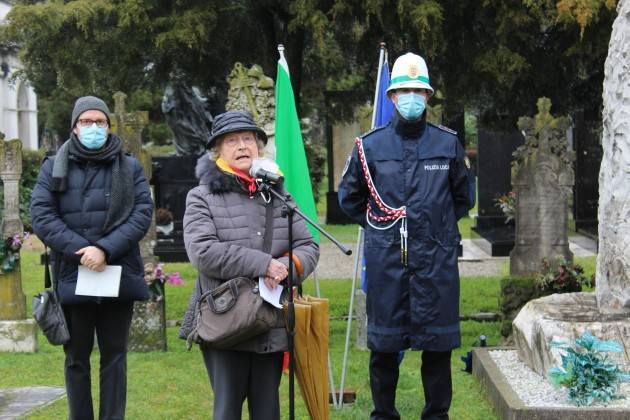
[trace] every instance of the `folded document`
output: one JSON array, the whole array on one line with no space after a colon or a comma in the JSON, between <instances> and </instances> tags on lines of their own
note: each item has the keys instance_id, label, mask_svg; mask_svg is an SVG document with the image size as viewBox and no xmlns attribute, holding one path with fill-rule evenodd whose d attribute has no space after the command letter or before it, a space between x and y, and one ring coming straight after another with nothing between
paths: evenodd
<instances>
[{"instance_id":1,"label":"folded document","mask_svg":"<svg viewBox=\"0 0 630 420\"><path fill-rule=\"evenodd\" d=\"M118 297L122 270L122 266L106 266L105 270L101 272L94 271L84 266L80 265L78 268L78 274L77 283L75 291L76 295L104 297Z\"/></svg>"}]
</instances>

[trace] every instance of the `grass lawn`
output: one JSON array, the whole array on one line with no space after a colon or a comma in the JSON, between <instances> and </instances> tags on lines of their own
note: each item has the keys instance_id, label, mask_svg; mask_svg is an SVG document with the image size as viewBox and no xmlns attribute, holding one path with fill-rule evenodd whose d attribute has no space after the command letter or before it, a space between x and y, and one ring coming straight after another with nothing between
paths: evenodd
<instances>
[{"instance_id":1,"label":"grass lawn","mask_svg":"<svg viewBox=\"0 0 630 420\"><path fill-rule=\"evenodd\" d=\"M196 348L188 352L183 341L177 338L177 327L168 328L169 352L129 353L129 358L127 419L206 419L211 417L211 391L200 353ZM499 343L500 323L479 323L468 321L462 323L462 348L453 352L452 363L454 390L451 419L497 419L480 385L468 374L461 370L464 366L460 359L481 334L486 334L490 346ZM40 334L40 351L36 354L1 354L0 359L0 388L39 385L63 386L63 352L61 348L50 346ZM337 412L331 407L331 419L366 419L372 406L369 388L368 367L369 353L351 349L346 384L357 391L357 402ZM418 418L423 404L423 394L420 379L419 352L408 352L402 364L397 397L397 406L403 418ZM461 313L466 314L482 311L496 311L500 278L462 278ZM166 264L167 271L179 271L186 284L182 287L167 287L167 319L178 320L182 317L196 274L189 264ZM30 312L30 297L42 289L43 269L39 264L39 252L23 251L22 256L22 280ZM351 284L350 280L330 280L321 282L322 295L331 301L331 316L338 318L346 314ZM333 320L330 331L332 362L338 387L343 356L346 321ZM67 418L67 401L63 399L30 415L29 419ZM281 399L283 419L288 413L288 377L284 375L281 390ZM308 419L307 413L296 386L296 419ZM95 369L92 381L95 400L98 394L98 375ZM314 294L314 284L310 281L305 284L305 293ZM98 367L98 356L93 356L93 367Z\"/></svg>"}]
</instances>

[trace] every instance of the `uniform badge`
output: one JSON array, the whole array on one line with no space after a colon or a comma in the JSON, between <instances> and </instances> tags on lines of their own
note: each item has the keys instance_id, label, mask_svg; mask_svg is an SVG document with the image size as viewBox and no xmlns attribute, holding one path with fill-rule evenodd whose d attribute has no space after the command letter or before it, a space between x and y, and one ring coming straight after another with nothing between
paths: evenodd
<instances>
[{"instance_id":1,"label":"uniform badge","mask_svg":"<svg viewBox=\"0 0 630 420\"><path fill-rule=\"evenodd\" d=\"M342 172L341 177L343 178L345 175L349 167L352 155L349 155L345 163L345 165Z\"/></svg>"},{"instance_id":2,"label":"uniform badge","mask_svg":"<svg viewBox=\"0 0 630 420\"><path fill-rule=\"evenodd\" d=\"M471 165L470 161L466 155L464 158L464 162L467 168L467 169L471 169Z\"/></svg>"},{"instance_id":3,"label":"uniform badge","mask_svg":"<svg viewBox=\"0 0 630 420\"><path fill-rule=\"evenodd\" d=\"M407 75L412 79L416 79L418 77L419 73L419 69L417 64L415 63L411 63L410 65L409 63L408 71Z\"/></svg>"}]
</instances>

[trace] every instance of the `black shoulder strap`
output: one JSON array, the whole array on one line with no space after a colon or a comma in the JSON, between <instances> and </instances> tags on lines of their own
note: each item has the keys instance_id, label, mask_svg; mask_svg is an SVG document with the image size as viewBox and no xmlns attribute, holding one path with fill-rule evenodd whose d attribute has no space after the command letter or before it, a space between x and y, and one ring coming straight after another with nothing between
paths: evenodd
<instances>
[{"instance_id":1,"label":"black shoulder strap","mask_svg":"<svg viewBox=\"0 0 630 420\"><path fill-rule=\"evenodd\" d=\"M52 284L49 266L49 256L48 247L44 244L45 249L44 258L44 263L45 267L44 278L45 283L44 287L47 289L51 287Z\"/></svg>"},{"instance_id":2,"label":"black shoulder strap","mask_svg":"<svg viewBox=\"0 0 630 420\"><path fill-rule=\"evenodd\" d=\"M266 253L271 253L271 248L273 236L273 209L274 211L273 198L266 205L266 214L265 229L263 239L263 246L262 251Z\"/></svg>"}]
</instances>

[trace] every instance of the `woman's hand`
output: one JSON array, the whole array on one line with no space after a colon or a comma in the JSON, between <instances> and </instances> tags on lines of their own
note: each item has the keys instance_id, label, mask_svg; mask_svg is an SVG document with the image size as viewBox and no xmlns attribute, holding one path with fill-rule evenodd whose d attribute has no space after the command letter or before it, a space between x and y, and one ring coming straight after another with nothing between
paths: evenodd
<instances>
[{"instance_id":1,"label":"woman's hand","mask_svg":"<svg viewBox=\"0 0 630 420\"><path fill-rule=\"evenodd\" d=\"M79 249L76 253L78 255L82 255L80 263L85 266L94 271L100 272L105 270L106 266L106 257L104 252L100 248L93 246L90 246Z\"/></svg>"},{"instance_id":2,"label":"woman's hand","mask_svg":"<svg viewBox=\"0 0 630 420\"><path fill-rule=\"evenodd\" d=\"M288 270L287 266L275 259L272 259L269 264L266 271L264 279L265 285L271 290L275 289L277 285L285 279L288 275Z\"/></svg>"}]
</instances>

